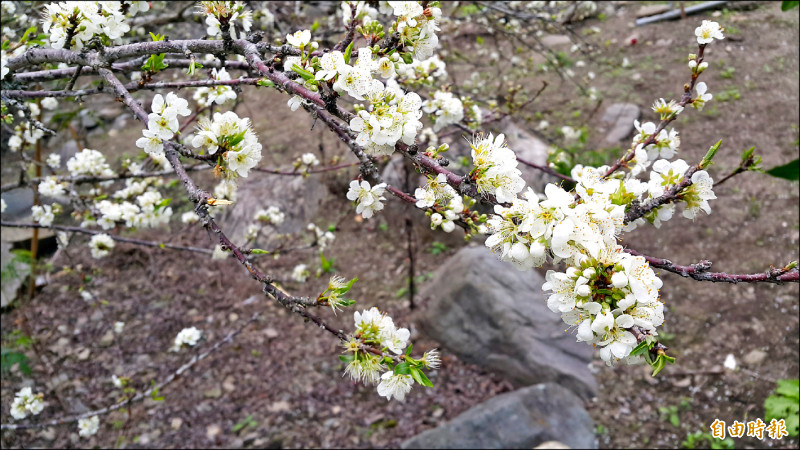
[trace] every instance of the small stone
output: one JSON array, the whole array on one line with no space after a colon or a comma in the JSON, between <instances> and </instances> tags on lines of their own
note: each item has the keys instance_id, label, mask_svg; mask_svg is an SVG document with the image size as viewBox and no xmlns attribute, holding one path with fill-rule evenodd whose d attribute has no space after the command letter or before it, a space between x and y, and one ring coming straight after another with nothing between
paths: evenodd
<instances>
[{"instance_id":1,"label":"small stone","mask_svg":"<svg viewBox=\"0 0 800 450\"><path fill-rule=\"evenodd\" d=\"M636 17L638 18L651 16L669 11L671 6L667 4L658 4L656 5L649 5L641 6L636 13Z\"/></svg>"},{"instance_id":2,"label":"small stone","mask_svg":"<svg viewBox=\"0 0 800 450\"><path fill-rule=\"evenodd\" d=\"M234 391L236 389L235 382L235 378L232 376L228 376L223 382L222 386L225 391L230 392Z\"/></svg>"},{"instance_id":3,"label":"small stone","mask_svg":"<svg viewBox=\"0 0 800 450\"><path fill-rule=\"evenodd\" d=\"M563 443L559 441L547 441L533 448L536 449L569 449L572 448Z\"/></svg>"},{"instance_id":4,"label":"small stone","mask_svg":"<svg viewBox=\"0 0 800 450\"><path fill-rule=\"evenodd\" d=\"M206 430L206 435L208 439L213 440L220 434L222 430L220 426L216 424L215 424L208 426Z\"/></svg>"},{"instance_id":5,"label":"small stone","mask_svg":"<svg viewBox=\"0 0 800 450\"><path fill-rule=\"evenodd\" d=\"M638 119L640 115L640 110L637 105L629 103L616 103L609 106L604 113L602 117L603 122L611 124L610 130L607 134L605 140L610 143L617 143L624 140L630 136L634 129L634 120Z\"/></svg>"},{"instance_id":6,"label":"small stone","mask_svg":"<svg viewBox=\"0 0 800 450\"><path fill-rule=\"evenodd\" d=\"M221 397L222 393L222 390L218 387L214 387L203 392L204 397L209 398L217 398Z\"/></svg>"},{"instance_id":7,"label":"small stone","mask_svg":"<svg viewBox=\"0 0 800 450\"><path fill-rule=\"evenodd\" d=\"M56 429L51 427L44 430L40 432L40 436L47 440L51 440L49 441L55 440L56 436Z\"/></svg>"},{"instance_id":8,"label":"small stone","mask_svg":"<svg viewBox=\"0 0 800 450\"><path fill-rule=\"evenodd\" d=\"M284 401L276 401L278 402L274 402L270 405L268 407L269 412L275 413L279 412L288 411L290 410L290 406L288 402Z\"/></svg>"},{"instance_id":9,"label":"small stone","mask_svg":"<svg viewBox=\"0 0 800 450\"><path fill-rule=\"evenodd\" d=\"M267 328L263 331L267 337L267 338L272 339L276 338L279 336L279 332L273 328Z\"/></svg>"},{"instance_id":10,"label":"small stone","mask_svg":"<svg viewBox=\"0 0 800 450\"><path fill-rule=\"evenodd\" d=\"M91 321L99 321L104 318L102 317L104 316L102 311L100 309L96 309L92 314L90 318Z\"/></svg>"},{"instance_id":11,"label":"small stone","mask_svg":"<svg viewBox=\"0 0 800 450\"><path fill-rule=\"evenodd\" d=\"M686 377L686 378L672 382L673 386L681 388L685 388L690 386L692 381L692 377Z\"/></svg>"},{"instance_id":12,"label":"small stone","mask_svg":"<svg viewBox=\"0 0 800 450\"><path fill-rule=\"evenodd\" d=\"M171 419L170 425L173 430L179 430L182 425L182 419L180 418L176 417Z\"/></svg>"},{"instance_id":13,"label":"small stone","mask_svg":"<svg viewBox=\"0 0 800 450\"><path fill-rule=\"evenodd\" d=\"M342 410L342 407L337 405L332 408L332 414L337 415L335 414L339 414Z\"/></svg>"},{"instance_id":14,"label":"small stone","mask_svg":"<svg viewBox=\"0 0 800 450\"><path fill-rule=\"evenodd\" d=\"M756 349L750 352L744 356L742 360L746 364L750 366L757 366L761 364L766 358L768 356L766 352Z\"/></svg>"},{"instance_id":15,"label":"small stone","mask_svg":"<svg viewBox=\"0 0 800 450\"><path fill-rule=\"evenodd\" d=\"M235 322L237 321L239 317L238 314L234 313L230 313L228 317L229 322Z\"/></svg>"},{"instance_id":16,"label":"small stone","mask_svg":"<svg viewBox=\"0 0 800 450\"><path fill-rule=\"evenodd\" d=\"M108 347L112 345L114 341L114 334L112 330L108 330L101 338L98 344L102 347Z\"/></svg>"},{"instance_id":17,"label":"small stone","mask_svg":"<svg viewBox=\"0 0 800 450\"><path fill-rule=\"evenodd\" d=\"M78 352L77 356L79 360L83 361L88 359L91 353L91 349L85 348Z\"/></svg>"}]
</instances>

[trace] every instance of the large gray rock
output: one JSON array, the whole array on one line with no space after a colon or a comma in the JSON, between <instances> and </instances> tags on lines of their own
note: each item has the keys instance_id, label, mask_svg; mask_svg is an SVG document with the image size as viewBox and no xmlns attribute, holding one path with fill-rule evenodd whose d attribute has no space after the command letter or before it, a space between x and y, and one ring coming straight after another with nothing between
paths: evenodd
<instances>
[{"instance_id":1,"label":"large gray rock","mask_svg":"<svg viewBox=\"0 0 800 450\"><path fill-rule=\"evenodd\" d=\"M499 127L504 134L507 144L516 153L517 159L542 166L547 166L547 159L550 145L522 126L507 118L500 122ZM522 176L529 186L533 187L535 191L542 193L546 184L559 181L559 179L544 172L520 162L517 167L522 172Z\"/></svg>"},{"instance_id":2,"label":"large gray rock","mask_svg":"<svg viewBox=\"0 0 800 450\"><path fill-rule=\"evenodd\" d=\"M593 431L593 423L578 397L559 385L549 383L535 385L495 397L468 410L442 426L424 432L402 443L401 448L524 448L529 449L548 441L559 441L573 448L597 448L597 444Z\"/></svg>"},{"instance_id":3,"label":"large gray rock","mask_svg":"<svg viewBox=\"0 0 800 450\"><path fill-rule=\"evenodd\" d=\"M420 330L463 359L499 373L519 385L528 385L551 381L559 383L584 398L592 397L596 389L596 383L587 366L592 358L592 348L584 343L577 343L573 334L564 331L567 327L558 315L548 310L542 287L544 278L536 271L519 272L509 263L499 261L486 247L464 247L450 258L435 273L433 279L421 294L421 298L430 300L419 320Z\"/></svg>"},{"instance_id":4,"label":"large gray rock","mask_svg":"<svg viewBox=\"0 0 800 450\"><path fill-rule=\"evenodd\" d=\"M217 207L214 212L223 212L221 223L223 228L235 244L241 244L247 227L256 222L253 217L258 210L274 206L278 206L285 216L284 222L277 228L277 232L282 234L303 232L308 224L316 217L320 206L329 193L325 184L313 177L287 176L264 174L257 173L258 176L251 176L244 181L240 182L234 208L223 211ZM256 242L256 247L267 248L274 243L274 232L266 231L261 233L262 238Z\"/></svg>"},{"instance_id":5,"label":"large gray rock","mask_svg":"<svg viewBox=\"0 0 800 450\"><path fill-rule=\"evenodd\" d=\"M0 287L0 307L4 308L14 300L20 287L28 275L30 270L29 265L15 258L15 254L11 253L12 244L5 242L0 242L0 266L2 266L3 277Z\"/></svg>"},{"instance_id":6,"label":"large gray rock","mask_svg":"<svg viewBox=\"0 0 800 450\"><path fill-rule=\"evenodd\" d=\"M641 111L637 105L628 103L616 103L609 106L604 113L602 117L602 122L609 124L605 140L609 143L618 143L630 137L634 127L634 120L638 120Z\"/></svg>"}]
</instances>

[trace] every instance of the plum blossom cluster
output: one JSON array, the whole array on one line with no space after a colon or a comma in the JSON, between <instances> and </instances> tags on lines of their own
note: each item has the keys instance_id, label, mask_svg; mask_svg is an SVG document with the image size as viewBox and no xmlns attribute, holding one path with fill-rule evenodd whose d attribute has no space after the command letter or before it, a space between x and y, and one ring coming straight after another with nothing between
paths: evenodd
<instances>
[{"instance_id":1,"label":"plum blossom cluster","mask_svg":"<svg viewBox=\"0 0 800 450\"><path fill-rule=\"evenodd\" d=\"M436 32L439 31L438 23L441 18L441 9L436 6L423 7L419 2L413 1L388 1L397 19L392 26L392 31L397 31L400 35L401 42L413 48L415 59L424 60L430 58L437 47L439 40ZM439 2L431 2L434 4Z\"/></svg>"},{"instance_id":2,"label":"plum blossom cluster","mask_svg":"<svg viewBox=\"0 0 800 450\"><path fill-rule=\"evenodd\" d=\"M474 167L470 175L475 182L478 190L481 194L494 195L497 201L502 203L511 202L524 187L525 183L521 176L521 172L517 167L518 163L514 151L508 148L504 140L504 135L500 134L495 138L491 133L487 136L477 135L471 145L471 151Z\"/></svg>"},{"instance_id":3,"label":"plum blossom cluster","mask_svg":"<svg viewBox=\"0 0 800 450\"><path fill-rule=\"evenodd\" d=\"M319 248L321 252L331 243L335 240L335 234L333 233L333 229L324 230L319 227L313 223L309 223L307 226L307 230L312 233L315 240L316 244Z\"/></svg>"},{"instance_id":4,"label":"plum blossom cluster","mask_svg":"<svg viewBox=\"0 0 800 450\"><path fill-rule=\"evenodd\" d=\"M600 251L598 258L584 258L579 265L568 267L565 272L548 271L543 290L552 292L547 301L548 308L553 312L560 313L564 322L577 328L577 340L586 342L599 348L600 357L608 364L620 361L630 364L642 363L642 355L631 355L638 341L630 328L637 327L653 336L657 335L656 328L664 322L663 304L657 296L662 283L643 257L624 253L619 245Z\"/></svg>"},{"instance_id":5,"label":"plum blossom cluster","mask_svg":"<svg viewBox=\"0 0 800 450\"><path fill-rule=\"evenodd\" d=\"M147 228L167 224L173 213L172 208L168 206L170 199L164 199L159 191L149 185L150 178L139 181L127 180L127 187L116 192L113 196L113 200L104 199L94 204L95 210L100 213L96 221L97 225L106 230L113 228L119 223L124 223L128 227ZM120 202L118 200L136 196L133 202L126 200ZM87 225L92 223L91 219L88 219Z\"/></svg>"},{"instance_id":6,"label":"plum blossom cluster","mask_svg":"<svg viewBox=\"0 0 800 450\"><path fill-rule=\"evenodd\" d=\"M430 114L434 122L434 131L437 132L449 125L460 122L464 117L464 106L461 100L451 92L445 91L436 91L432 100L426 100L423 104L422 109L425 113Z\"/></svg>"},{"instance_id":7,"label":"plum blossom cluster","mask_svg":"<svg viewBox=\"0 0 800 450\"><path fill-rule=\"evenodd\" d=\"M143 137L136 140L136 146L143 149L147 153L152 156L163 157L164 153L164 146L163 141L171 139L178 132L179 128L178 116L188 116L192 114L188 107L188 101L170 92L165 97L160 94L156 94L153 99L151 105L151 112L148 116L148 128L143 130Z\"/></svg>"},{"instance_id":8,"label":"plum blossom cluster","mask_svg":"<svg viewBox=\"0 0 800 450\"><path fill-rule=\"evenodd\" d=\"M284 221L285 215L277 206L271 206L266 209L262 209L256 212L254 216L254 220L263 222L277 226L281 225Z\"/></svg>"},{"instance_id":9,"label":"plum blossom cluster","mask_svg":"<svg viewBox=\"0 0 800 450\"><path fill-rule=\"evenodd\" d=\"M396 79L400 84L413 86L425 83L429 84L438 81L444 81L447 77L446 64L436 54L425 60L414 59L411 63L398 62L396 66Z\"/></svg>"},{"instance_id":10,"label":"plum blossom cluster","mask_svg":"<svg viewBox=\"0 0 800 450\"><path fill-rule=\"evenodd\" d=\"M229 86L223 85L216 85L218 86L199 87L192 96L199 106L204 107L210 106L215 103L222 106L227 100L234 100L237 96L236 92ZM230 74L223 68L213 68L211 74L211 79L218 81L231 81Z\"/></svg>"},{"instance_id":11,"label":"plum blossom cluster","mask_svg":"<svg viewBox=\"0 0 800 450\"><path fill-rule=\"evenodd\" d=\"M240 118L233 111L222 113L215 113L212 120L205 118L201 119L197 128L197 132L192 140L192 145L196 148L204 148L209 155L220 154L220 167L225 163L225 172L228 179L239 177L247 177L250 169L256 166L262 157L261 151L262 146L259 142L248 118Z\"/></svg>"},{"instance_id":12,"label":"plum blossom cluster","mask_svg":"<svg viewBox=\"0 0 800 450\"><path fill-rule=\"evenodd\" d=\"M28 414L37 415L41 413L44 408L43 395L42 393L34 394L31 387L25 387L18 391L15 395L14 401L12 403L10 413L15 420L20 420L26 418Z\"/></svg>"},{"instance_id":13,"label":"plum blossom cluster","mask_svg":"<svg viewBox=\"0 0 800 450\"><path fill-rule=\"evenodd\" d=\"M445 232L452 232L455 228L455 221L461 217L461 213L465 210L462 196L453 188L448 184L445 174L440 174L435 177L428 177L428 181L427 186L415 189L416 206L422 209L431 208L428 212L431 222L431 229L441 228Z\"/></svg>"},{"instance_id":14,"label":"plum blossom cluster","mask_svg":"<svg viewBox=\"0 0 800 450\"><path fill-rule=\"evenodd\" d=\"M575 182L574 193L552 183L547 185L541 197L530 188L521 193L526 184L519 176L514 153L503 145L503 136L477 137L472 146L474 169L470 174L480 194L494 194L498 203L488 221L489 235L484 244L521 271L540 266L549 258L568 265L566 272L548 271L543 290L552 291L547 304L552 311L561 313L563 321L577 328L577 339L599 347L601 358L609 364L617 362L638 363L645 360L655 367L665 362L654 363L647 352L643 357L639 335L656 336L656 328L663 323L663 307L657 295L662 284L643 257L635 257L623 252L617 241L620 234L646 222L658 227L673 216L677 204L684 203L683 216L693 220L700 210L710 213L709 201L715 199L713 180L704 169L719 147L719 143L712 147L699 165L691 168L684 160L669 161L678 151L680 141L677 131L664 127L665 122L673 119L684 110L677 102L660 99L652 106L663 122L660 126L650 122L634 124L638 132L632 143L627 173L615 172L607 179L608 166L592 167L576 165L570 173ZM692 103L711 100L704 83L697 83L698 96ZM642 217L634 216L631 223L626 224L626 214L639 205L647 205ZM649 181L637 179L649 169ZM668 202L660 199L668 192L672 192Z\"/></svg>"},{"instance_id":15,"label":"plum blossom cluster","mask_svg":"<svg viewBox=\"0 0 800 450\"><path fill-rule=\"evenodd\" d=\"M104 36L113 41L119 39L130 30L130 26L124 22L126 16L124 10L130 15L149 10L149 4L145 1L122 2L118 1L90 2L71 1L46 4L43 14L43 29L45 33L49 33L49 39L53 48L69 48L81 50L87 42L95 36Z\"/></svg>"},{"instance_id":16,"label":"plum blossom cluster","mask_svg":"<svg viewBox=\"0 0 800 450\"><path fill-rule=\"evenodd\" d=\"M394 399L403 401L415 382L425 386L433 386L423 372L423 369L437 369L439 365L438 351L434 350L425 353L419 361L410 356L411 348L408 343L410 332L405 328L397 328L392 318L374 308L354 313L355 331L344 345L345 354L340 356L341 360L347 363L344 373L354 380L366 384L378 384L377 388L378 394L389 400ZM400 358L388 355L404 355Z\"/></svg>"},{"instance_id":17,"label":"plum blossom cluster","mask_svg":"<svg viewBox=\"0 0 800 450\"><path fill-rule=\"evenodd\" d=\"M236 30L237 26L243 31L248 32L252 25L252 12L245 8L244 2L238 1L201 1L199 7L200 13L205 15L205 22L207 26L207 34L210 36L222 36L226 39L228 36L223 36L223 29L226 27L229 29L229 37L235 40L239 35Z\"/></svg>"},{"instance_id":18,"label":"plum blossom cluster","mask_svg":"<svg viewBox=\"0 0 800 450\"><path fill-rule=\"evenodd\" d=\"M381 195L383 195L387 186L386 183L380 183L372 187L369 182L363 181L353 180L346 195L349 200L357 202L356 212L366 219L371 218L376 212L381 211L384 207L385 198Z\"/></svg>"}]
</instances>

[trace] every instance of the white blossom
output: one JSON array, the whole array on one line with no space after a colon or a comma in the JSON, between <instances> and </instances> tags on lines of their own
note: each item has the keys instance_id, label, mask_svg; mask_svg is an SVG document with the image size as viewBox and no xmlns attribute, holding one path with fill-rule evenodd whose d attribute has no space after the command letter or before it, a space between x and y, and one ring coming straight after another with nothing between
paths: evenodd
<instances>
[{"instance_id":1,"label":"white blossom","mask_svg":"<svg viewBox=\"0 0 800 450\"><path fill-rule=\"evenodd\" d=\"M390 401L393 397L399 401L404 401L406 395L411 389L413 381L411 375L399 374L398 375L391 371L384 373L381 377L381 381L377 388L378 394Z\"/></svg>"},{"instance_id":2,"label":"white blossom","mask_svg":"<svg viewBox=\"0 0 800 450\"><path fill-rule=\"evenodd\" d=\"M377 212L383 209L385 198L382 196L387 186L386 183L381 183L371 187L369 182L354 180L350 182L350 187L346 195L349 200L358 202L356 212L366 219L370 218Z\"/></svg>"},{"instance_id":3,"label":"white blossom","mask_svg":"<svg viewBox=\"0 0 800 450\"><path fill-rule=\"evenodd\" d=\"M696 35L698 44L706 44L711 43L715 39L721 40L725 38L722 33L723 30L718 23L713 21L703 20L701 25L695 29L695 35Z\"/></svg>"},{"instance_id":4,"label":"white blossom","mask_svg":"<svg viewBox=\"0 0 800 450\"><path fill-rule=\"evenodd\" d=\"M202 331L193 326L189 328L185 328L180 331L175 338L173 344L170 351L178 351L184 346L195 346L198 342L202 335Z\"/></svg>"},{"instance_id":5,"label":"white blossom","mask_svg":"<svg viewBox=\"0 0 800 450\"><path fill-rule=\"evenodd\" d=\"M78 423L79 435L82 437L88 437L92 436L98 432L99 426L99 416L93 416L89 418L84 418L80 419Z\"/></svg>"},{"instance_id":6,"label":"white blossom","mask_svg":"<svg viewBox=\"0 0 800 450\"><path fill-rule=\"evenodd\" d=\"M91 250L91 254L93 258L98 259L102 258L108 255L114 247L115 243L111 237L107 234L95 234L90 240L89 245Z\"/></svg>"}]
</instances>

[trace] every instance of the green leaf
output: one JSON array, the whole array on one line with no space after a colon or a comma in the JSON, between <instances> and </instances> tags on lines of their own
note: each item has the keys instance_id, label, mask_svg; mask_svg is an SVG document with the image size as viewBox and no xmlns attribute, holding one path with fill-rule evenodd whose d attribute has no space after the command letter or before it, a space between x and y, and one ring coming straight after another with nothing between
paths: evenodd
<instances>
[{"instance_id":1,"label":"green leaf","mask_svg":"<svg viewBox=\"0 0 800 450\"><path fill-rule=\"evenodd\" d=\"M433 387L433 384L421 370L415 367L413 367L411 371L411 375L417 383L427 387Z\"/></svg>"},{"instance_id":2,"label":"green leaf","mask_svg":"<svg viewBox=\"0 0 800 450\"><path fill-rule=\"evenodd\" d=\"M167 206L171 203L171 198L170 198L163 199L163 200L154 206L154 211L158 211L160 209Z\"/></svg>"},{"instance_id":3,"label":"green leaf","mask_svg":"<svg viewBox=\"0 0 800 450\"><path fill-rule=\"evenodd\" d=\"M320 25L320 23L318 19L316 20L315 20L311 26L310 31L313 33L319 29Z\"/></svg>"},{"instance_id":4,"label":"green leaf","mask_svg":"<svg viewBox=\"0 0 800 450\"><path fill-rule=\"evenodd\" d=\"M250 253L253 254L270 254L270 252L266 250L260 249L252 249Z\"/></svg>"},{"instance_id":5,"label":"green leaf","mask_svg":"<svg viewBox=\"0 0 800 450\"><path fill-rule=\"evenodd\" d=\"M10 251L15 255L15 259L20 262L27 264L31 264L33 260L32 254L29 250L21 249L14 249Z\"/></svg>"},{"instance_id":6,"label":"green leaf","mask_svg":"<svg viewBox=\"0 0 800 450\"><path fill-rule=\"evenodd\" d=\"M401 363L396 365L394 369L394 373L397 374L410 374L411 371L411 367L408 362L403 362Z\"/></svg>"},{"instance_id":7,"label":"green leaf","mask_svg":"<svg viewBox=\"0 0 800 450\"><path fill-rule=\"evenodd\" d=\"M782 1L781 6L781 10L783 11L787 11L796 7L798 7L799 4L800 6L800 1Z\"/></svg>"},{"instance_id":8,"label":"green leaf","mask_svg":"<svg viewBox=\"0 0 800 450\"><path fill-rule=\"evenodd\" d=\"M264 79L261 79L256 82L257 86L266 87L273 87L276 85L272 81Z\"/></svg>"},{"instance_id":9,"label":"green leaf","mask_svg":"<svg viewBox=\"0 0 800 450\"><path fill-rule=\"evenodd\" d=\"M344 59L345 63L349 64L350 59L354 43L355 42L351 42L346 49L344 53Z\"/></svg>"},{"instance_id":10,"label":"green leaf","mask_svg":"<svg viewBox=\"0 0 800 450\"><path fill-rule=\"evenodd\" d=\"M780 178L788 180L798 180L800 177L800 163L798 159L796 159L786 164L781 166L774 167L766 171L766 173L774 177Z\"/></svg>"},{"instance_id":11,"label":"green leaf","mask_svg":"<svg viewBox=\"0 0 800 450\"><path fill-rule=\"evenodd\" d=\"M632 350L630 354L631 356L635 356L643 353L650 350L650 344L645 340L640 343Z\"/></svg>"},{"instance_id":12,"label":"green leaf","mask_svg":"<svg viewBox=\"0 0 800 450\"><path fill-rule=\"evenodd\" d=\"M343 294L347 293L358 279L359 278L354 278L348 282L344 287L335 290L338 294Z\"/></svg>"},{"instance_id":13,"label":"green leaf","mask_svg":"<svg viewBox=\"0 0 800 450\"><path fill-rule=\"evenodd\" d=\"M331 271L333 267L333 261L326 258L322 252L320 252L321 266L321 270L322 268L323 272L327 273Z\"/></svg>"},{"instance_id":14,"label":"green leaf","mask_svg":"<svg viewBox=\"0 0 800 450\"><path fill-rule=\"evenodd\" d=\"M800 400L800 379L784 379L777 381L777 388L775 393L781 395L798 400Z\"/></svg>"},{"instance_id":15,"label":"green leaf","mask_svg":"<svg viewBox=\"0 0 800 450\"><path fill-rule=\"evenodd\" d=\"M478 45L482 45L484 42L484 40L481 36L477 36L476 38L476 42Z\"/></svg>"},{"instance_id":16,"label":"green leaf","mask_svg":"<svg viewBox=\"0 0 800 450\"><path fill-rule=\"evenodd\" d=\"M703 158L700 164L700 168L702 169L710 165L711 161L717 152L721 145L722 141L721 139L715 143L712 147L710 147L706 154Z\"/></svg>"},{"instance_id":17,"label":"green leaf","mask_svg":"<svg viewBox=\"0 0 800 450\"><path fill-rule=\"evenodd\" d=\"M413 56L410 52L406 52L401 54L401 57L406 64L411 64L413 61Z\"/></svg>"},{"instance_id":18,"label":"green leaf","mask_svg":"<svg viewBox=\"0 0 800 450\"><path fill-rule=\"evenodd\" d=\"M22 373L28 376L33 372L28 364L29 359L24 353L13 351L11 349L3 347L0 351L0 370L4 373L10 372L13 365L18 363L18 367Z\"/></svg>"},{"instance_id":19,"label":"green leaf","mask_svg":"<svg viewBox=\"0 0 800 450\"><path fill-rule=\"evenodd\" d=\"M779 420L784 418L787 430L790 436L798 436L800 433L800 380L796 379L785 379L777 381L777 387L775 393L767 398L764 403L765 415L765 421L769 422L773 419Z\"/></svg>"},{"instance_id":20,"label":"green leaf","mask_svg":"<svg viewBox=\"0 0 800 450\"><path fill-rule=\"evenodd\" d=\"M314 75L310 72L302 68L296 64L292 64L292 70L296 73L300 75L301 77L307 81L313 80L314 79Z\"/></svg>"},{"instance_id":21,"label":"green leaf","mask_svg":"<svg viewBox=\"0 0 800 450\"><path fill-rule=\"evenodd\" d=\"M350 363L351 362L355 359L354 355L348 354L346 355L340 355L338 356L341 361L346 363Z\"/></svg>"},{"instance_id":22,"label":"green leaf","mask_svg":"<svg viewBox=\"0 0 800 450\"><path fill-rule=\"evenodd\" d=\"M408 356L410 355L413 347L413 344L409 344L409 345L406 351L405 355Z\"/></svg>"}]
</instances>

